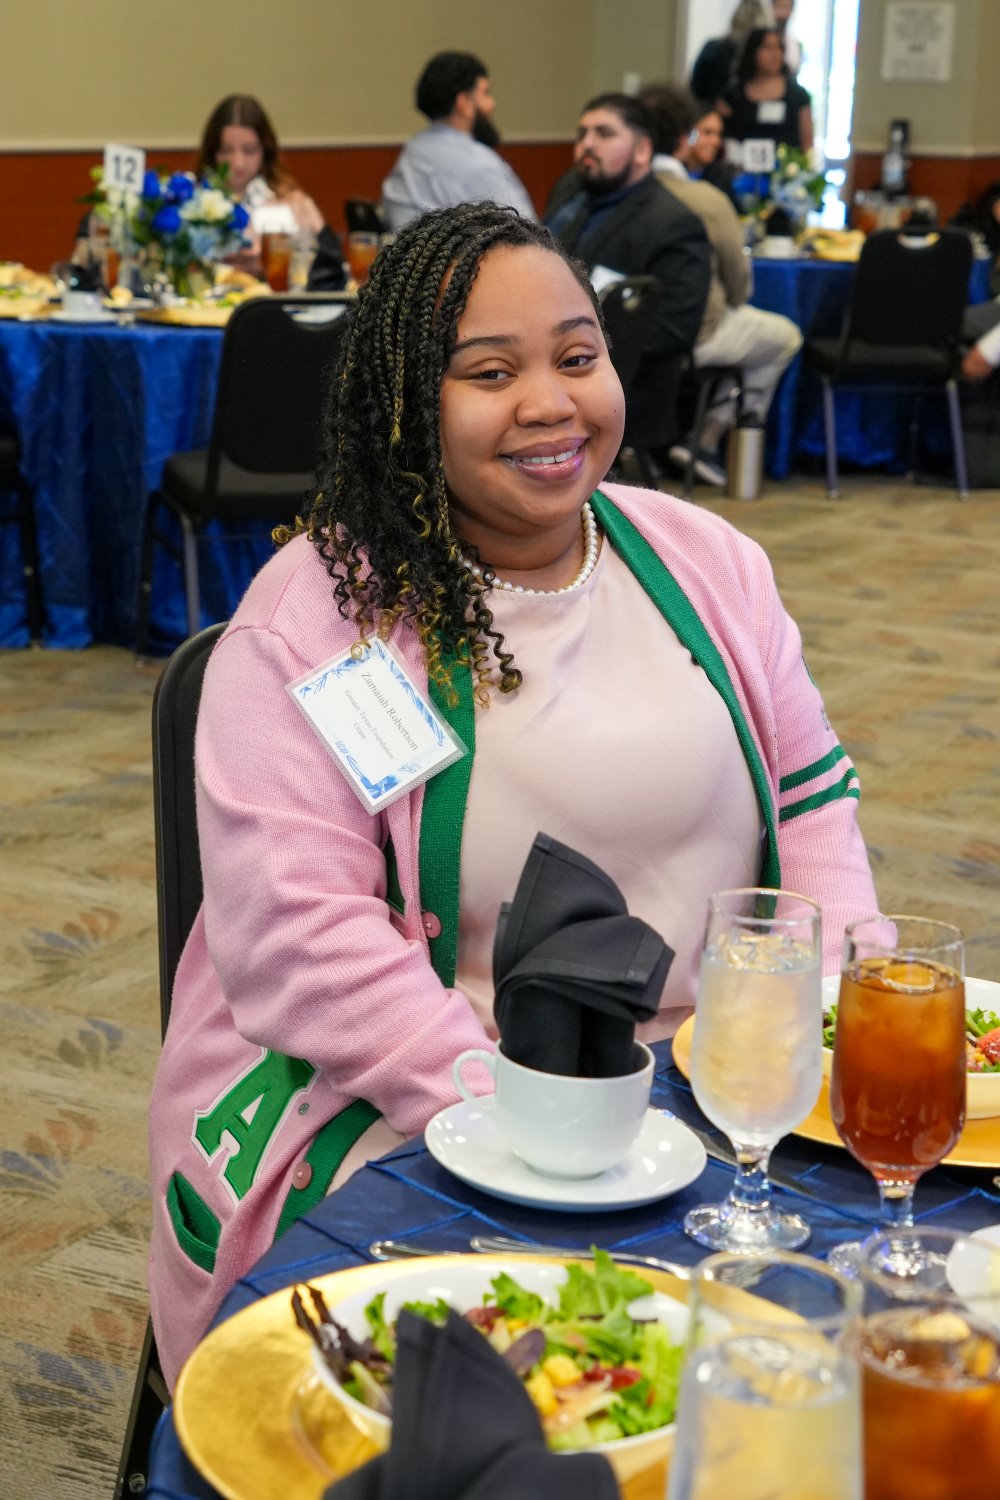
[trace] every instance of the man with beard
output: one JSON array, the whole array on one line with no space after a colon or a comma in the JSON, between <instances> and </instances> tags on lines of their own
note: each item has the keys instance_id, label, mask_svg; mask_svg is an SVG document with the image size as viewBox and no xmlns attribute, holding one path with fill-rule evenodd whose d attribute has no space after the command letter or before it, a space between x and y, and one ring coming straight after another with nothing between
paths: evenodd
<instances>
[{"instance_id":1,"label":"man with beard","mask_svg":"<svg viewBox=\"0 0 1000 1500\"><path fill-rule=\"evenodd\" d=\"M676 435L676 392L685 357L693 349L701 324L710 285L710 250L702 221L658 182L651 172L655 123L640 101L625 94L605 93L589 101L581 114L574 151L574 169L554 187L544 220L570 252L585 262L597 287L608 281L608 270L625 276L652 275L659 281L663 298L649 329L646 346L629 396L625 443L644 449L663 449Z\"/></svg>"},{"instance_id":2,"label":"man with beard","mask_svg":"<svg viewBox=\"0 0 1000 1500\"><path fill-rule=\"evenodd\" d=\"M485 64L471 54L447 52L435 55L426 65L416 85L415 105L432 123L406 144L382 187L382 202L388 225L395 232L423 212L468 201L491 201L516 208L526 218L536 217L529 196L514 172L495 150L501 138L492 120L495 104Z\"/></svg>"}]
</instances>

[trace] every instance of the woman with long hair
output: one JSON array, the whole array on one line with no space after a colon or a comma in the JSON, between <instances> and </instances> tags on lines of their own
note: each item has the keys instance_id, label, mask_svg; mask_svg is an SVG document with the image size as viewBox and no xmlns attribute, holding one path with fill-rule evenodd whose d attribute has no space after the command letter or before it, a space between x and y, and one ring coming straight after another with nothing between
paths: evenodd
<instances>
[{"instance_id":1,"label":"woman with long hair","mask_svg":"<svg viewBox=\"0 0 1000 1500\"><path fill-rule=\"evenodd\" d=\"M823 902L828 971L836 971L844 922L878 908L856 817L857 778L828 723L762 550L715 515L669 497L605 482L623 436L624 403L589 280L546 229L490 202L426 213L382 250L352 309L331 388L316 498L247 592L207 665L197 728L196 775L204 900L181 959L150 1114L154 1230L150 1274L153 1325L169 1382L231 1286L285 1227L364 1161L421 1132L436 1112L458 1100L451 1065L462 1050L495 1042L491 959L500 904L510 898L539 829L597 861L675 952L656 1018L638 1032L646 1040L667 1037L692 1009L707 894L727 886L783 883ZM356 678L356 725L393 738L395 704L421 699L461 741L461 758L372 813L351 787L349 754L317 729L288 692L369 654L392 659L391 693Z\"/></svg>"},{"instance_id":2,"label":"woman with long hair","mask_svg":"<svg viewBox=\"0 0 1000 1500\"><path fill-rule=\"evenodd\" d=\"M736 81L725 93L720 105L727 137L736 141L764 138L809 152L813 145L813 126L810 95L789 74L780 30L774 26L755 28L748 36L738 63Z\"/></svg>"},{"instance_id":3,"label":"woman with long hair","mask_svg":"<svg viewBox=\"0 0 1000 1500\"><path fill-rule=\"evenodd\" d=\"M770 7L765 0L739 0L732 14L727 34L706 41L693 65L690 81L690 88L695 97L713 105L722 97L734 79L736 67L748 35L755 28L768 25L772 20Z\"/></svg>"}]
</instances>

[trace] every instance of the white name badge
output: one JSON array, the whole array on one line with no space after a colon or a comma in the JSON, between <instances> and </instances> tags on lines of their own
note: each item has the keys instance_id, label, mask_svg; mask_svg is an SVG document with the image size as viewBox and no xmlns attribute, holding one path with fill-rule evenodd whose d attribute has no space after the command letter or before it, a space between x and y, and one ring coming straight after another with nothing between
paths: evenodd
<instances>
[{"instance_id":1,"label":"white name badge","mask_svg":"<svg viewBox=\"0 0 1000 1500\"><path fill-rule=\"evenodd\" d=\"M349 649L287 685L287 690L323 741L359 799L369 812L378 812L466 754L468 749L443 721L384 642L374 639Z\"/></svg>"},{"instance_id":2,"label":"white name badge","mask_svg":"<svg viewBox=\"0 0 1000 1500\"><path fill-rule=\"evenodd\" d=\"M758 103L757 118L760 124L778 125L784 123L786 118L786 100L766 100Z\"/></svg>"}]
</instances>

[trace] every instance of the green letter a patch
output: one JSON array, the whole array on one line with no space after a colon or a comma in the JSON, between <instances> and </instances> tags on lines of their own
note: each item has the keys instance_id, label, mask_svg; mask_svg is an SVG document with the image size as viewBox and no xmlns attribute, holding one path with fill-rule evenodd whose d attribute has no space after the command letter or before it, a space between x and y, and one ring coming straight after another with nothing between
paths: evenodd
<instances>
[{"instance_id":1,"label":"green letter a patch","mask_svg":"<svg viewBox=\"0 0 1000 1500\"><path fill-rule=\"evenodd\" d=\"M316 1073L315 1066L305 1061L264 1049L260 1059L220 1095L205 1113L196 1111L192 1139L210 1161L225 1144L227 1135L231 1144L222 1177L236 1201L240 1201L252 1185L272 1140L296 1093L308 1087Z\"/></svg>"}]
</instances>

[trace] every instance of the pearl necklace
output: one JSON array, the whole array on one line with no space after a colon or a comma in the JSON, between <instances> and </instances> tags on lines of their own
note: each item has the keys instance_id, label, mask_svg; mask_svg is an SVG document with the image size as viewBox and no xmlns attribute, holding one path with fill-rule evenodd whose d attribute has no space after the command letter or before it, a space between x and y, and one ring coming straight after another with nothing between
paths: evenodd
<instances>
[{"instance_id":1,"label":"pearl necklace","mask_svg":"<svg viewBox=\"0 0 1000 1500\"><path fill-rule=\"evenodd\" d=\"M580 570L571 582L557 589L535 589L501 579L493 573L491 580L493 587L511 593L548 596L564 594L578 588L589 579L596 565L600 548L600 537L596 520L589 502L584 502L581 514L584 544L584 559ZM462 555L460 562L475 578L484 579L484 569Z\"/></svg>"}]
</instances>

